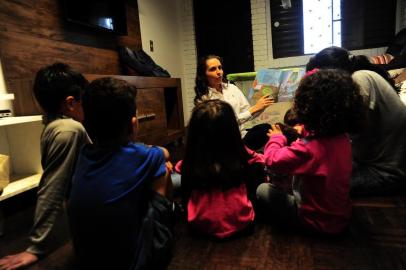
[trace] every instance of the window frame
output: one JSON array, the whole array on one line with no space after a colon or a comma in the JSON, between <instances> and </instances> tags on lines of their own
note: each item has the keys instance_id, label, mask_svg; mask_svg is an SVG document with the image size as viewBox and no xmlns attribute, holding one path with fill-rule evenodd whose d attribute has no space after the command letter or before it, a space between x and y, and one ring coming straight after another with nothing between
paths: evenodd
<instances>
[{"instance_id":1,"label":"window frame","mask_svg":"<svg viewBox=\"0 0 406 270\"><path fill-rule=\"evenodd\" d=\"M301 47L300 50L296 47L294 51L300 51L300 53L293 53L275 52L279 48L275 44L277 37L274 33L274 21L277 19L272 14L272 6L275 5L280 4L280 0L266 0L267 4L266 3L267 14L268 32L268 36L271 37L269 49L269 55L272 55L275 60L281 59L289 57L299 57L313 55L311 54L304 54L304 46L303 23L303 17L298 16L302 21L300 28L302 41L300 44ZM344 21L341 28L342 34L342 46L350 50L361 50L372 49L382 47L386 47L389 45L390 39L379 42L371 43L367 43L360 46L354 46L345 41L345 37L343 40L343 31L345 32L343 25ZM399 26L399 19L398 21L399 13L399 0L389 0L394 4L393 19L392 25L393 33L389 36L393 37L398 30ZM305 0L291 0L293 6L297 2L303 3L301 2ZM302 6L300 3L300 10L295 12L303 16L302 11ZM363 4L368 3L369 0L357 0L363 2ZM342 22L344 19L343 9L341 12ZM355 0L344 0L350 2ZM342 1L341 6L343 7L343 0Z\"/></svg>"}]
</instances>

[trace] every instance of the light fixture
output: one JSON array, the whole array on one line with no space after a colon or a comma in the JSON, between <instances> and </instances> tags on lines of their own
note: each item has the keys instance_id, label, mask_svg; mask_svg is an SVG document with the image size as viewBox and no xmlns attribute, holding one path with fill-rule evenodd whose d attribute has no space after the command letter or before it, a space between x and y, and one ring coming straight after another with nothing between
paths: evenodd
<instances>
[{"instance_id":1,"label":"light fixture","mask_svg":"<svg viewBox=\"0 0 406 270\"><path fill-rule=\"evenodd\" d=\"M282 5L283 9L287 9L292 7L291 4L291 0L281 0L281 7Z\"/></svg>"}]
</instances>

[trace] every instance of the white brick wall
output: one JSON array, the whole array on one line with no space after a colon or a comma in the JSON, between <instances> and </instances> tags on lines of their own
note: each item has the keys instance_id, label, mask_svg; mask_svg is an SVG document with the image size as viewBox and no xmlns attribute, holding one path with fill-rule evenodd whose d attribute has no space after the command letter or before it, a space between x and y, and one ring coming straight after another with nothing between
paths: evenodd
<instances>
[{"instance_id":1,"label":"white brick wall","mask_svg":"<svg viewBox=\"0 0 406 270\"><path fill-rule=\"evenodd\" d=\"M265 0L251 0L252 31L253 45L254 63L255 71L261 68L268 67L269 50L268 45L268 32L267 13L270 13L266 10L268 9Z\"/></svg>"},{"instance_id":2,"label":"white brick wall","mask_svg":"<svg viewBox=\"0 0 406 270\"><path fill-rule=\"evenodd\" d=\"M196 59L197 55L196 50L193 13L193 0L182 0L181 14L182 36L183 58L183 73L182 90L184 109L185 123L186 125L190 117L190 113L194 106L193 101L195 95L194 92L194 88L197 63Z\"/></svg>"}]
</instances>

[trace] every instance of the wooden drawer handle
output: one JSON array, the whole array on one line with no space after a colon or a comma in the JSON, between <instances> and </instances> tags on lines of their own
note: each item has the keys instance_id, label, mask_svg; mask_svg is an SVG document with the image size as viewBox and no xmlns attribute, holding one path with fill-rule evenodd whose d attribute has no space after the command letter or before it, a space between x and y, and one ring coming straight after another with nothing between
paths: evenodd
<instances>
[{"instance_id":1,"label":"wooden drawer handle","mask_svg":"<svg viewBox=\"0 0 406 270\"><path fill-rule=\"evenodd\" d=\"M155 113L148 113L146 114L142 114L137 116L138 121L145 121L153 119L157 116L156 115Z\"/></svg>"}]
</instances>

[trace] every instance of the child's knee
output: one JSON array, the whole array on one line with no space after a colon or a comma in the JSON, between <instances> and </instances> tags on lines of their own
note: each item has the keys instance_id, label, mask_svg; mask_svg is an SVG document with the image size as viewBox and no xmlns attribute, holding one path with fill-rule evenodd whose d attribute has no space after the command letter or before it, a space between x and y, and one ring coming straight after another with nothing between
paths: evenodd
<instances>
[{"instance_id":1,"label":"child's knee","mask_svg":"<svg viewBox=\"0 0 406 270\"><path fill-rule=\"evenodd\" d=\"M259 201L266 202L270 200L270 196L272 188L272 184L268 183L263 183L259 185L256 190L256 196Z\"/></svg>"}]
</instances>

